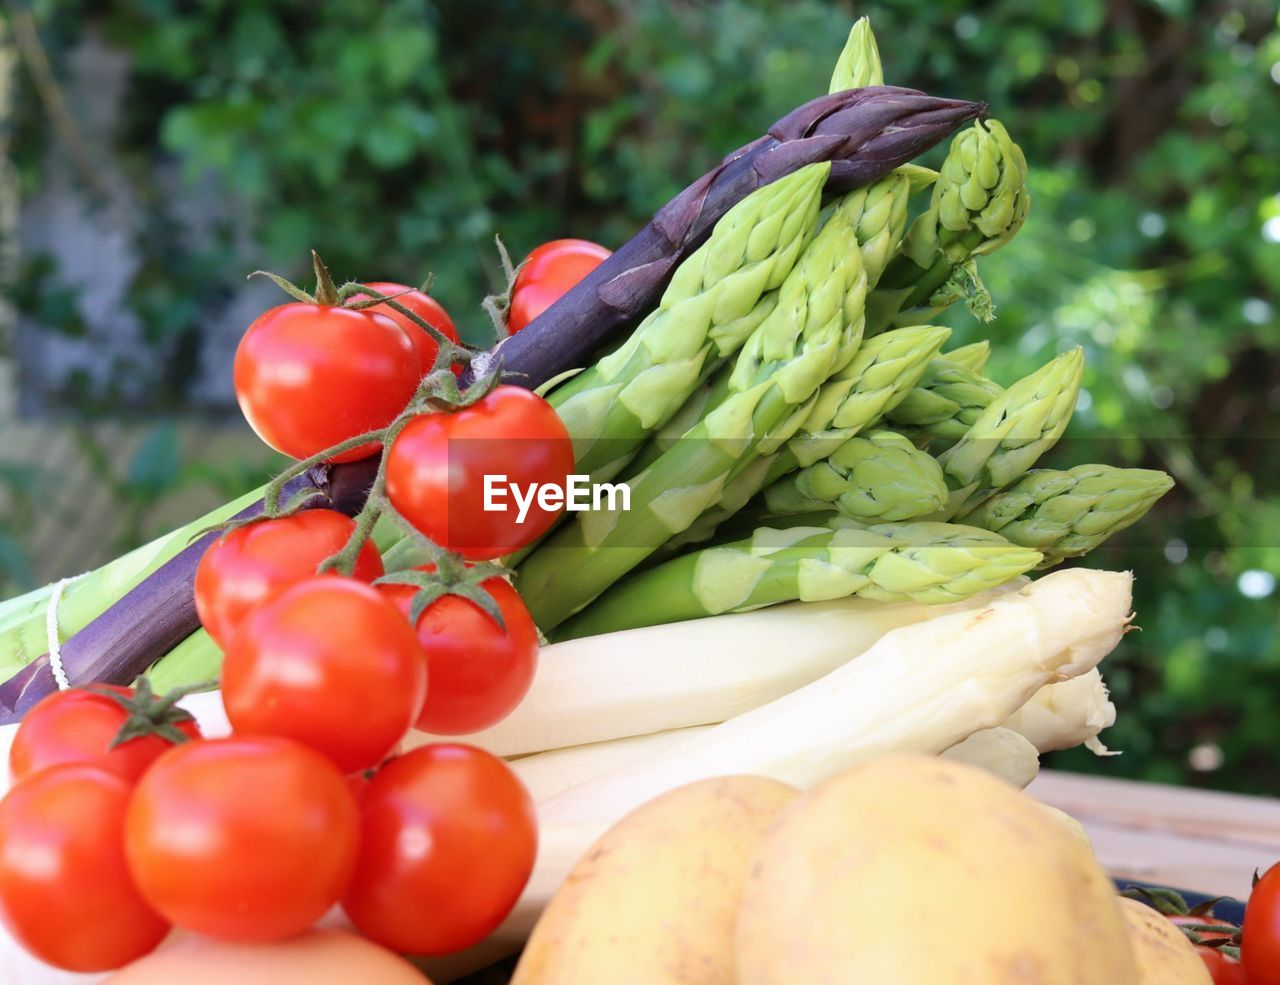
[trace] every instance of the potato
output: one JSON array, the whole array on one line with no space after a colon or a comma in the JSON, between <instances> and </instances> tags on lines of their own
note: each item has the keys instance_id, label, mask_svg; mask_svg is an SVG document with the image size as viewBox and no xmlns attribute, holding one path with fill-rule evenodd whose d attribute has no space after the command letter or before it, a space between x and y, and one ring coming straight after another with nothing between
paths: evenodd
<instances>
[{"instance_id":1,"label":"potato","mask_svg":"<svg viewBox=\"0 0 1280 985\"><path fill-rule=\"evenodd\" d=\"M1149 906L1136 900L1121 898L1120 904L1127 926L1138 967L1138 977L1134 980L1137 985L1212 985L1212 977L1185 934L1168 919Z\"/></svg>"},{"instance_id":2,"label":"potato","mask_svg":"<svg viewBox=\"0 0 1280 985\"><path fill-rule=\"evenodd\" d=\"M1040 803L1041 808L1056 822L1063 825L1092 855L1095 851L1090 837L1082 823L1077 819L1064 811L1051 805Z\"/></svg>"},{"instance_id":3,"label":"potato","mask_svg":"<svg viewBox=\"0 0 1280 985\"><path fill-rule=\"evenodd\" d=\"M798 795L794 787L761 777L733 776L699 781L671 791L643 805L614 825L580 860L551 901L532 934L512 979L512 985L733 985L734 928L744 882L760 841L780 810Z\"/></svg>"},{"instance_id":4,"label":"potato","mask_svg":"<svg viewBox=\"0 0 1280 985\"><path fill-rule=\"evenodd\" d=\"M747 884L737 930L738 985L818 985L888 983L900 985L1129 985L1136 980L1135 964L1113 886L1081 841L1030 797L974 767L940 758L893 754L859 766L817 786L786 809L766 837Z\"/></svg>"},{"instance_id":5,"label":"potato","mask_svg":"<svg viewBox=\"0 0 1280 985\"><path fill-rule=\"evenodd\" d=\"M292 985L353 985L360 982L381 985L431 985L427 978L398 955L354 934L331 930L313 930L288 940L270 943L235 944L191 936L178 940L123 968L108 980L107 985Z\"/></svg>"}]
</instances>

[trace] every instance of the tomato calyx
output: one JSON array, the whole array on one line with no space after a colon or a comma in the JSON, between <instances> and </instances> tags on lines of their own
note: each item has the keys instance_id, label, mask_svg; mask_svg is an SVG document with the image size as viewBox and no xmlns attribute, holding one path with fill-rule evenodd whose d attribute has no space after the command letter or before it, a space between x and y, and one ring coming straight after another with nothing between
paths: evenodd
<instances>
[{"instance_id":1,"label":"tomato calyx","mask_svg":"<svg viewBox=\"0 0 1280 985\"><path fill-rule=\"evenodd\" d=\"M327 306L338 306L343 302L327 267L323 262L316 251L311 251L313 269L316 277L316 288L314 293L309 293L286 279L270 271L256 270L247 275L249 279L260 276L267 278L291 297L303 303Z\"/></svg>"},{"instance_id":2,"label":"tomato calyx","mask_svg":"<svg viewBox=\"0 0 1280 985\"><path fill-rule=\"evenodd\" d=\"M441 550L435 561L422 567L390 572L375 580L374 584L401 584L417 588L410 607L409 622L415 627L424 612L442 597L453 595L467 600L478 606L505 634L506 624L498 602L482 583L495 577L504 578L511 572L496 562L465 562L460 556Z\"/></svg>"},{"instance_id":3,"label":"tomato calyx","mask_svg":"<svg viewBox=\"0 0 1280 985\"><path fill-rule=\"evenodd\" d=\"M384 304L409 319L429 335L439 347L434 366L425 369L430 376L443 370L450 371L450 367L457 364L468 365L475 355L472 350L451 340L427 320L397 299L408 291L397 294L385 294L365 285L354 282L347 282L337 289L342 306L352 310L362 311L380 304ZM430 274L418 291L428 295L434 277ZM359 294L360 300L350 300Z\"/></svg>"},{"instance_id":4,"label":"tomato calyx","mask_svg":"<svg viewBox=\"0 0 1280 985\"><path fill-rule=\"evenodd\" d=\"M303 303L360 311L380 305L386 305L410 320L430 336L438 346L435 366L422 368L429 373L458 364L468 365L473 357L473 351L453 341L419 314L396 300L401 294L385 294L365 285L350 281L336 285L329 270L316 251L312 250L312 264L316 279L315 293L310 293L271 271L257 270L247 276L264 276L291 297ZM434 279L434 275L429 275L419 290L428 295Z\"/></svg>"},{"instance_id":5,"label":"tomato calyx","mask_svg":"<svg viewBox=\"0 0 1280 985\"><path fill-rule=\"evenodd\" d=\"M482 302L482 308L490 318L497 338L502 339L509 335L508 318L513 294L517 278L526 261L522 261L519 265L513 265L510 255L503 242L500 235L495 235L495 243L506 282L504 289L499 293L486 296Z\"/></svg>"},{"instance_id":6,"label":"tomato calyx","mask_svg":"<svg viewBox=\"0 0 1280 985\"><path fill-rule=\"evenodd\" d=\"M1241 961L1241 950L1240 945L1221 938L1203 938L1192 927L1182 926L1181 930L1196 947L1217 952L1237 962Z\"/></svg>"},{"instance_id":7,"label":"tomato calyx","mask_svg":"<svg viewBox=\"0 0 1280 985\"><path fill-rule=\"evenodd\" d=\"M112 700L127 712L127 717L108 749L114 749L134 739L155 736L177 745L189 741L190 736L181 731L179 726L195 720L192 714L177 703L189 694L217 687L217 681L205 682L174 689L162 695L156 694L146 676L137 679L133 686L133 694L126 694L112 688L89 685L86 690Z\"/></svg>"},{"instance_id":8,"label":"tomato calyx","mask_svg":"<svg viewBox=\"0 0 1280 985\"><path fill-rule=\"evenodd\" d=\"M1119 895L1145 903L1173 922L1196 947L1217 951L1237 961L1240 957L1241 927L1213 917L1213 908L1227 897L1211 898L1193 907L1189 905L1183 896L1174 890L1162 888L1131 887Z\"/></svg>"}]
</instances>

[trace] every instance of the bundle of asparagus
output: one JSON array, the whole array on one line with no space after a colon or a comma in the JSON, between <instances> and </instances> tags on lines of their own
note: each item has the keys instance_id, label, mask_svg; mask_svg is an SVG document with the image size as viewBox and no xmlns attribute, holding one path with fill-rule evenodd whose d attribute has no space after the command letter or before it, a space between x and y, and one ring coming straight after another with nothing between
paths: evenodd
<instances>
[{"instance_id":1,"label":"bundle of asparagus","mask_svg":"<svg viewBox=\"0 0 1280 985\"><path fill-rule=\"evenodd\" d=\"M650 418L652 437L633 462L632 489L644 507L640 512L590 515L562 529L518 565L518 583L545 633L563 639L777 603L861 594L874 598L951 599L982 590L1021 572L1083 554L1140 517L1172 484L1162 472L1085 465L1065 473L1031 468L1055 445L1069 423L1083 372L1082 351L1070 350L1006 389L981 375L990 347L981 342L939 354L950 332L927 325L892 328L864 341L871 294L862 287L870 267L874 284L914 266L913 285L944 262L957 267L1010 242L1026 214L1025 161L1002 127L986 120L957 136L930 193L930 206L899 238L892 258L882 248L895 223L869 221L867 203L906 178L896 174L842 202L779 290L789 309L775 308L746 343L738 361L701 385L687 375L683 406L662 425ZM830 300L802 288L806 276L851 277L844 300L848 345L858 347L815 386L811 376L790 394L773 385L767 419L758 420L753 371L768 329L788 317L787 339L801 338L812 321L829 322L835 309ZM841 268L820 250L849 232L857 245ZM947 299L907 293L911 305Z\"/></svg>"},{"instance_id":2,"label":"bundle of asparagus","mask_svg":"<svg viewBox=\"0 0 1280 985\"><path fill-rule=\"evenodd\" d=\"M646 228L532 324L471 366L500 361L505 378L535 386L587 364L547 394L574 439L577 469L598 481L623 477L630 486L630 507L576 514L515 563L514 581L543 633L558 639L777 604L851 597L939 604L976 595L1031 569L1082 554L1138 519L1170 485L1163 473L1085 465L1064 473L1035 467L1068 425L1083 371L1080 351L1067 352L1008 389L982 375L990 346L979 342L943 352L951 331L927 323L936 312L961 299L983 319L993 314L975 262L1013 240L1029 209L1026 159L1000 123L986 119L958 132L937 172L906 161L977 115L981 107L885 86L877 46L865 19L855 27L833 73L830 93L795 111L667 204ZM164 685L186 684L216 673L221 654L193 617L190 575L209 538L186 542L210 524L260 509L252 495L68 587L52 614L70 679L126 681L148 667ZM44 653L52 592L48 588L0 606L0 658L12 677L0 687L0 712L12 720L55 687ZM368 462L316 467L292 482L284 497L354 512L373 475ZM373 534L389 571L421 562L396 528L380 522ZM634 324L611 352L592 363L588 354Z\"/></svg>"},{"instance_id":3,"label":"bundle of asparagus","mask_svg":"<svg viewBox=\"0 0 1280 985\"><path fill-rule=\"evenodd\" d=\"M982 374L991 346L983 341L942 353L949 331L917 323L963 298L981 319L994 314L974 261L1012 241L1029 210L1026 159L1000 123L986 119L957 135L938 174L906 166L862 192L854 228L867 289L846 298L850 330L867 340L823 382L794 395L790 414L776 412L767 431L751 423L729 435L715 431L716 423L735 414L745 370L726 367L704 383L680 391L686 403L657 426L633 462L635 488L655 490L655 474L674 499L651 504L643 519L595 515L562 530L518 566L518 581L544 631L560 640L777 603L855 595L884 599L954 599L980 591L1022 572L1084 554L1140 518L1173 483L1161 472L1087 464L1066 472L1031 468L1055 445L1070 421L1084 368L1081 350L1070 350L1006 389ZM851 35L833 81L879 79L882 74L874 39L863 21ZM929 185L928 204L908 228L897 199ZM687 463L712 461L703 446L738 439L717 465L697 473ZM850 222L850 201L829 222ZM805 250L793 276L798 280L812 254ZM893 203L878 211L867 204L878 198Z\"/></svg>"}]
</instances>

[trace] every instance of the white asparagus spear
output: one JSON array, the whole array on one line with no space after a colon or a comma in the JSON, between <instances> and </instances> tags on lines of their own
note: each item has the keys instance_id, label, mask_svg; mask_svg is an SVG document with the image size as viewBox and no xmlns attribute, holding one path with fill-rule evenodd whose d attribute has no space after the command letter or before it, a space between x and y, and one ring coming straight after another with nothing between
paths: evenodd
<instances>
[{"instance_id":1,"label":"white asparagus spear","mask_svg":"<svg viewBox=\"0 0 1280 985\"><path fill-rule=\"evenodd\" d=\"M542 752L508 761L509 765L525 786L535 801L540 803L576 785L625 769L639 761L668 750L693 736L710 731L713 725L703 725L636 736L632 736Z\"/></svg>"},{"instance_id":2,"label":"white asparagus spear","mask_svg":"<svg viewBox=\"0 0 1280 985\"><path fill-rule=\"evenodd\" d=\"M954 613L891 631L865 653L822 678L768 704L727 721L625 771L576 786L545 803L545 818L582 821L619 816L666 790L701 778L739 773L769 776L804 788L855 763L891 750L940 753L979 729L998 726L1043 685L1088 671L1116 645L1128 622L1132 579L1128 573L1072 569L1055 572L982 608Z\"/></svg>"},{"instance_id":3,"label":"white asparagus spear","mask_svg":"<svg viewBox=\"0 0 1280 985\"><path fill-rule=\"evenodd\" d=\"M528 694L508 717L490 729L464 737L465 741L501 756L513 756L723 721L780 697L819 678L871 647L890 630L957 612L976 609L1029 583L1023 577L991 591L955 604L884 603L855 597L825 602L784 604L754 611L619 632L546 646L540 651L538 671ZM443 739L415 730L406 740L406 748Z\"/></svg>"},{"instance_id":4,"label":"white asparagus spear","mask_svg":"<svg viewBox=\"0 0 1280 985\"><path fill-rule=\"evenodd\" d=\"M535 801L540 803L578 784L620 770L648 756L661 754L695 735L709 731L714 726L698 726L690 728L619 739L550 751L509 761L509 765L521 780ZM1038 751L1026 737L1007 727L979 730L942 754L983 769L1022 789L1037 776L1039 766Z\"/></svg>"},{"instance_id":5,"label":"white asparagus spear","mask_svg":"<svg viewBox=\"0 0 1280 985\"><path fill-rule=\"evenodd\" d=\"M739 773L766 775L806 788L854 764L889 751L906 750L940 753L978 730L998 725L1049 681L1086 672L1114 648L1129 622L1132 576L1125 573L1070 569L1056 572L977 611L956 613L891 632L868 652L824 678L763 707L696 734L621 771L573 787L538 805L542 843L533 879L510 916L488 940L476 948L451 957L447 966L427 961L426 970L439 983L481 967L519 947L549 899L578 857L591 846L584 833L604 828L654 796L698 778Z\"/></svg>"},{"instance_id":6,"label":"white asparagus spear","mask_svg":"<svg viewBox=\"0 0 1280 985\"><path fill-rule=\"evenodd\" d=\"M1036 747L1024 736L1008 728L997 727L978 731L943 752L941 756L983 769L1020 789L1025 788L1038 775L1040 763Z\"/></svg>"},{"instance_id":7,"label":"white asparagus spear","mask_svg":"<svg viewBox=\"0 0 1280 985\"><path fill-rule=\"evenodd\" d=\"M710 731L714 726L704 725L557 749L509 760L508 764L521 780L535 801L540 803L577 785L624 769L646 758L668 752L689 738ZM1010 719L1000 728L979 730L943 754L986 769L1020 787L1025 787L1035 776L1038 769L1038 750L1026 736L1008 726ZM1058 719L1066 727L1073 727L1071 720Z\"/></svg>"},{"instance_id":8,"label":"white asparagus spear","mask_svg":"<svg viewBox=\"0 0 1280 985\"><path fill-rule=\"evenodd\" d=\"M1113 755L1097 736L1116 721L1116 710L1099 670L1095 668L1083 675L1044 687L1006 721L1004 726L1025 736L1041 753L1070 748L1083 744L1097 755Z\"/></svg>"},{"instance_id":9,"label":"white asparagus spear","mask_svg":"<svg viewBox=\"0 0 1280 985\"><path fill-rule=\"evenodd\" d=\"M959 756L978 755L977 763L1023 787L1034 777L1039 754L1084 744L1098 754L1110 754L1096 736L1101 730L1114 724L1116 712L1109 700L1100 672L1095 667L1078 677L1049 684L1039 689L1025 705L1000 724L1002 746L993 739L980 740L977 732L947 752ZM686 739L710 730L711 724L586 744L519 757L508 763L539 802L581 783L623 769L651 755L670 749ZM1000 755L1009 757L1008 769L1000 769Z\"/></svg>"}]
</instances>

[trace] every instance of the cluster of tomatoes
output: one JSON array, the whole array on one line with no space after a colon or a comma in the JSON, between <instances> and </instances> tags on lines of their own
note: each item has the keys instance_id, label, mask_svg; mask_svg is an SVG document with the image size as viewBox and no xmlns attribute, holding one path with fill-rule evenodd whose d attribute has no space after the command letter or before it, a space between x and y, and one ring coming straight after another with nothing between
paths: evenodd
<instances>
[{"instance_id":1,"label":"cluster of tomatoes","mask_svg":"<svg viewBox=\"0 0 1280 985\"><path fill-rule=\"evenodd\" d=\"M1168 891L1143 894L1144 898L1182 928L1194 943L1215 985L1280 985L1280 862L1257 877L1246 907L1243 927L1213 917L1213 901L1190 910L1178 894Z\"/></svg>"},{"instance_id":2,"label":"cluster of tomatoes","mask_svg":"<svg viewBox=\"0 0 1280 985\"><path fill-rule=\"evenodd\" d=\"M537 838L533 803L504 763L475 747L450 743L425 745L389 760L370 776L347 772L313 745L267 732L204 740L191 720L175 714L162 729L177 729L185 740L179 744L162 734L144 734L113 744L133 717L163 721L159 699L127 689L90 687L58 692L34 707L15 737L9 765L14 784L0 804L0 912L13 937L44 962L73 971L100 971L119 967L153 950L175 926L226 941L262 941L286 938L307 929L337 903L365 936L403 953L441 954L471 945L491 932L515 904L533 866Z\"/></svg>"},{"instance_id":3,"label":"cluster of tomatoes","mask_svg":"<svg viewBox=\"0 0 1280 985\"><path fill-rule=\"evenodd\" d=\"M0 804L0 915L18 942L49 964L78 972L114 969L154 949L174 926L229 941L279 940L306 930L337 903L364 936L402 953L437 956L473 945L493 931L514 906L533 868L537 841L534 804L504 762L468 744L441 741L400 752L411 727L447 737L477 732L509 715L529 688L536 665L539 634L518 593L489 561L529 544L547 530L557 513L533 507L524 518L484 509L483 476L497 473L523 483L561 483L573 467L572 443L554 411L538 396L510 386L485 387L482 396L403 417L426 375L437 367L440 344L405 308L453 343L459 338L447 313L425 293L378 282L367 291L397 301L360 307L361 293L334 304L300 301L273 308L250 326L236 355L236 393L249 422L269 445L298 459L347 460L378 453L386 505L440 551L436 562L395 578L355 520L329 509L308 509L235 527L212 543L199 564L194 589L199 620L225 654L220 684L231 736L205 739L174 697L157 698L147 686L74 688L45 698L24 720L11 746L11 789ZM562 243L545 246L524 265L510 304L511 329L520 329L608 254ZM385 453L379 442L323 453L395 422ZM345 550L355 554L340 572L322 565Z\"/></svg>"}]
</instances>

